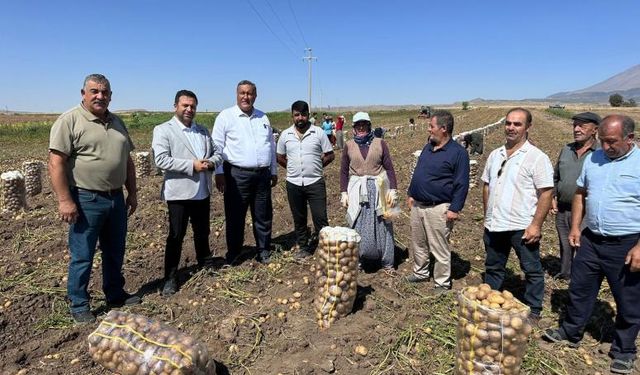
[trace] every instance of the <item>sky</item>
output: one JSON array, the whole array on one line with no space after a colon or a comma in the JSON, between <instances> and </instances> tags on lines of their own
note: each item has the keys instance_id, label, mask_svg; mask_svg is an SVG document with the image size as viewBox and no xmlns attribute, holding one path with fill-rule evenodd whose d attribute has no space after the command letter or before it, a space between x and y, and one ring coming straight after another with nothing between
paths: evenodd
<instances>
[{"instance_id":1,"label":"sky","mask_svg":"<svg viewBox=\"0 0 640 375\"><path fill-rule=\"evenodd\" d=\"M172 110L174 93L182 88L194 91L199 99L198 111L218 111L235 104L235 85L244 78L255 82L259 91L255 106L266 111L286 110L294 100L308 100L308 63L302 60L308 47L318 59L312 63L312 107L442 104L474 99L512 99L541 98L557 92L585 88L640 63L640 3L636 0L610 1L599 0L535 1L392 1L374 0L364 1L259 0L211 1L117 0L97 2L26 0L2 0L0 19L0 111L62 112L78 104L83 78L90 73L102 73L110 79L113 93L110 109Z\"/></svg>"}]
</instances>

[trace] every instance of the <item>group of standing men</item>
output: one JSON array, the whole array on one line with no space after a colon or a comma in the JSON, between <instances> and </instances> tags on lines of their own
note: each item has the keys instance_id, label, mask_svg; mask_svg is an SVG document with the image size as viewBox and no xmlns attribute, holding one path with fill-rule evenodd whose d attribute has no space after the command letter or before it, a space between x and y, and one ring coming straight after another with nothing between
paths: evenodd
<instances>
[{"instance_id":1,"label":"group of standing men","mask_svg":"<svg viewBox=\"0 0 640 375\"><path fill-rule=\"evenodd\" d=\"M602 119L590 112L574 115L574 141L562 150L555 171L548 157L528 140L532 114L522 107L508 111L505 121L505 145L490 153L482 175L485 218L485 281L494 289L502 289L510 248L514 249L526 278L524 301L531 309L532 319L539 320L544 292L544 276L540 258L541 226L548 212L555 213L562 253L562 268L557 278L570 279L568 312L561 327L545 331L547 339L577 345L594 305L601 281L607 277L617 306L611 370L622 373L632 368L636 353L635 340L640 329L640 314L634 306L640 298L640 153L634 142L635 124L629 116L611 115ZM175 93L174 118L154 128L152 145L157 166L165 171L161 197L168 202L169 228L165 251L165 281L162 294L171 295L177 291L177 271L186 227L191 220L198 266L211 267L212 258L208 243L211 179L215 173L215 187L224 194L227 251L226 262L233 265L241 254L247 209L251 211L258 262L269 263L272 220L271 188L277 183L277 163L287 169L286 186L299 249L297 259L312 255L319 230L328 224L323 169L335 159L333 148L322 129L309 122L309 104L299 100L291 106L293 125L282 133L276 147L267 115L253 106L258 94L254 82L240 81L236 90L236 105L219 113L212 132L194 122L198 101L194 93L185 89ZM95 322L89 303L88 284L98 239L102 253L103 289L109 306L140 304L140 297L125 293L122 271L128 218L137 208L136 177L130 153L134 146L121 119L107 110L112 95L109 81L102 74L87 75L81 92L82 104L62 114L50 130L49 169L61 220L70 224L69 233L70 264L67 288L73 317L77 322ZM451 254L448 243L453 224L463 207L469 187L469 159L465 149L452 140L453 117L448 111L435 111L429 123L429 141L420 156L407 193L411 216L411 241L414 252L413 272L406 280L419 283L433 277L437 293L451 289ZM311 210L315 232L307 232L307 203ZM430 253L435 257L432 276L429 265Z\"/></svg>"}]
</instances>

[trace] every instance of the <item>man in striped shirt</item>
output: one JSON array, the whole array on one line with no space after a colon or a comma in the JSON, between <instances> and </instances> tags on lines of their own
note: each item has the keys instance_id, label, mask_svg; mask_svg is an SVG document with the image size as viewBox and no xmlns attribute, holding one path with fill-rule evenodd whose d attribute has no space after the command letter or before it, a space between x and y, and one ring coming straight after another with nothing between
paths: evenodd
<instances>
[{"instance_id":1,"label":"man in striped shirt","mask_svg":"<svg viewBox=\"0 0 640 375\"><path fill-rule=\"evenodd\" d=\"M539 320L544 293L544 275L539 252L542 225L551 205L554 182L553 177L553 166L548 156L528 141L527 135L532 123L531 113L523 108L514 108L507 113L505 121L505 145L495 150L489 155L482 175L483 187L483 201L485 216L485 229L483 238L486 252L485 267L485 282L497 290L501 289L505 277L507 260L512 247L520 261L520 266L525 274L526 283L523 301L531 308L531 316L534 321Z\"/></svg>"}]
</instances>

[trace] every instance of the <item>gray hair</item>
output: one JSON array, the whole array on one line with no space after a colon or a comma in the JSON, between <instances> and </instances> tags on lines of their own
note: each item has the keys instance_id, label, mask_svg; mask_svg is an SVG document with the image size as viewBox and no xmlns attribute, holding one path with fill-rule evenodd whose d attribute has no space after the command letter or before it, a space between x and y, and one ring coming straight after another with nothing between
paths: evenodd
<instances>
[{"instance_id":1,"label":"gray hair","mask_svg":"<svg viewBox=\"0 0 640 375\"><path fill-rule=\"evenodd\" d=\"M251 82L253 81L246 80L242 80L237 84L237 88L238 87L245 85L250 85L253 89L254 92L257 93L257 89L255 83Z\"/></svg>"},{"instance_id":2,"label":"gray hair","mask_svg":"<svg viewBox=\"0 0 640 375\"><path fill-rule=\"evenodd\" d=\"M453 116L449 111L443 110L435 110L431 115L432 118L436 117L436 124L441 128L445 128L448 134L451 135L453 132L454 124L454 120Z\"/></svg>"},{"instance_id":3,"label":"gray hair","mask_svg":"<svg viewBox=\"0 0 640 375\"><path fill-rule=\"evenodd\" d=\"M84 89L89 81L94 82L99 84L103 84L109 87L110 89L110 83L109 81L104 75L100 74L88 74L84 80L83 86L83 90Z\"/></svg>"}]
</instances>

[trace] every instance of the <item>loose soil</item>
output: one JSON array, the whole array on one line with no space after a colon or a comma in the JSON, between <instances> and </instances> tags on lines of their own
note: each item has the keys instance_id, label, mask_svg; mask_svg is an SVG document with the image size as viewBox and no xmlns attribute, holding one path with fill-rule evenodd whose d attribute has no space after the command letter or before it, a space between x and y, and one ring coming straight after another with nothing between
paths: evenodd
<instances>
[{"instance_id":1,"label":"loose soil","mask_svg":"<svg viewBox=\"0 0 640 375\"><path fill-rule=\"evenodd\" d=\"M358 275L358 296L353 313L338 321L328 329L319 329L315 321L313 276L315 260L295 261L292 256L293 225L286 197L283 169L279 167L280 181L274 189L273 262L268 266L258 264L252 259L253 241L249 215L246 227L246 260L236 267L197 271L191 234L185 239L179 292L168 299L158 293L163 273L164 242L167 230L167 210L159 195L161 176L139 178L139 209L130 219L126 259L124 270L128 290L143 295L143 304L125 310L160 320L189 334L206 344L212 357L216 359L221 374L423 374L452 373L455 354L456 293L436 296L430 283L409 284L403 278L411 272L407 210L394 222L398 275L393 278L378 270L368 270ZM57 220L55 198L45 180L43 193L29 200L29 210L15 217L2 213L0 265L0 371L4 374L109 374L107 370L92 361L88 353L87 337L97 325L74 325L69 316L65 293L68 252L66 240L67 226ZM524 374L577 374L608 373L608 359L606 355L611 338L615 306L605 282L581 350L571 350L539 341L540 328L533 332L524 364ZM452 234L454 292L481 282L484 257L481 187L471 188L464 211ZM561 146L572 138L569 120L556 117L542 110L535 110L531 139L555 161ZM388 141L398 177L400 201L404 202L415 151L423 148L427 131L422 125L414 134L407 131ZM568 284L547 278L542 326L554 326L565 310ZM506 111L502 108L481 108L467 111L455 110L457 133L498 121ZM339 205L339 150L335 160L326 170L330 225L345 225L345 211ZM225 250L224 219L221 196L217 193L213 196L210 244L221 265ZM541 250L547 277L559 270L557 238L552 216L545 223ZM90 285L93 309L102 319L107 311L101 289L100 257L97 253ZM524 281L516 260L512 255L505 287L522 297ZM22 160L45 157L43 150L31 154L26 150L21 154L14 148L10 157L2 158L2 171L18 167ZM503 130L499 127L485 137L485 155L477 157L479 177L488 153L503 142ZM300 310L278 302L293 296L294 292L300 292ZM149 133L135 139L139 149L149 146ZM355 353L357 344L369 349L366 356Z\"/></svg>"}]
</instances>

